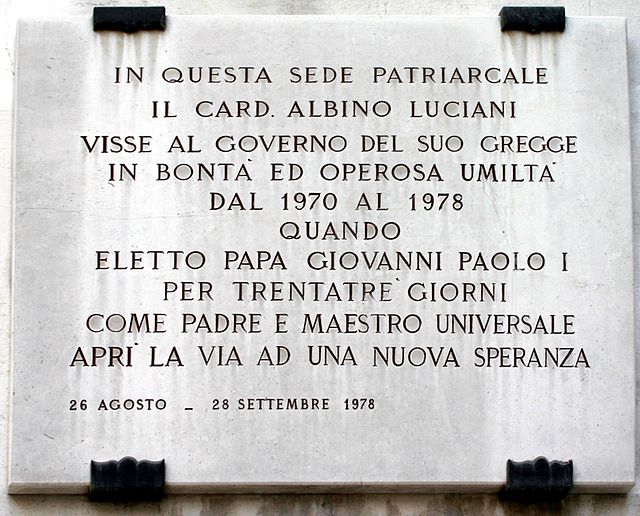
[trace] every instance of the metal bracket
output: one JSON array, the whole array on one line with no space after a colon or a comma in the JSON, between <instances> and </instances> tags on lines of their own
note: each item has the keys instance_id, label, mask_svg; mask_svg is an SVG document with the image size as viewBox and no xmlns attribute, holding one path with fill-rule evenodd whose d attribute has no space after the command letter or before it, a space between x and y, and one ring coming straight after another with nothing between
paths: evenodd
<instances>
[{"instance_id":1,"label":"metal bracket","mask_svg":"<svg viewBox=\"0 0 640 516\"><path fill-rule=\"evenodd\" d=\"M166 20L165 7L94 7L93 14L93 27L94 31L108 30L130 33L145 30L165 30L166 26Z\"/></svg>"},{"instance_id":2,"label":"metal bracket","mask_svg":"<svg viewBox=\"0 0 640 516\"><path fill-rule=\"evenodd\" d=\"M533 33L555 31L564 32L566 23L565 8L561 6L539 7L524 7L506 6L501 9L499 14L501 22L501 31L522 31Z\"/></svg>"},{"instance_id":3,"label":"metal bracket","mask_svg":"<svg viewBox=\"0 0 640 516\"><path fill-rule=\"evenodd\" d=\"M160 501L164 496L165 473L165 460L157 461L137 460L132 457L125 457L118 461L114 460L105 462L91 461L89 499L93 502L121 502L144 501Z\"/></svg>"},{"instance_id":4,"label":"metal bracket","mask_svg":"<svg viewBox=\"0 0 640 516\"><path fill-rule=\"evenodd\" d=\"M502 500L513 501L527 504L545 502L556 502L562 500L569 492L573 485L573 462L570 460L566 462L558 461L549 461L544 457L539 457L532 461L516 462L511 460L507 460L507 476L506 485L498 495Z\"/></svg>"}]
</instances>

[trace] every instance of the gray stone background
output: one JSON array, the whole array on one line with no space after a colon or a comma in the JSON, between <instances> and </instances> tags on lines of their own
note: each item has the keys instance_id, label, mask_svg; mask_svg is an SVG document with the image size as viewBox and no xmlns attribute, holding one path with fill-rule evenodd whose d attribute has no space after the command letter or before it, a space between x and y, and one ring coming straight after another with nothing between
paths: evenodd
<instances>
[{"instance_id":1,"label":"gray stone background","mask_svg":"<svg viewBox=\"0 0 640 516\"><path fill-rule=\"evenodd\" d=\"M487 0L200 0L130 1L108 0L101 2L86 0L0 0L2 50L0 54L0 219L0 386L0 442L4 443L4 450L0 455L0 514L101 514L246 515L412 515L541 514L554 513L588 515L615 514L640 514L640 483L626 495L572 495L561 504L550 506L525 506L500 502L495 495L362 495L272 495L169 496L160 504L90 504L83 496L9 496L6 491L10 377L10 291L12 203L12 114L16 18L33 16L51 17L75 15L90 16L93 5L165 5L169 14L405 14L428 15L497 15L502 5L564 5L568 16L622 16L627 18L634 208L636 328L639 322L640 292L637 287L640 268L640 71L640 0L546 0L503 2ZM640 370L636 357L636 371Z\"/></svg>"}]
</instances>

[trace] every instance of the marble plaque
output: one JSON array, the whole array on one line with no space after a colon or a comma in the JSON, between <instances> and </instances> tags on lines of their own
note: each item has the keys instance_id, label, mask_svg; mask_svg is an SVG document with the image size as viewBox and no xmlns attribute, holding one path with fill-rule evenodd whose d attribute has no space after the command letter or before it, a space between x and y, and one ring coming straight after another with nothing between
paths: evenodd
<instances>
[{"instance_id":1,"label":"marble plaque","mask_svg":"<svg viewBox=\"0 0 640 516\"><path fill-rule=\"evenodd\" d=\"M90 18L20 21L16 95L14 323L9 491L13 493L82 493L88 489L90 460L165 459L168 492L283 491L497 491L505 481L507 459L573 460L576 491L625 491L634 481L634 369L630 157L625 26L624 19L570 18L564 33L501 32L498 17L169 17L166 32L93 32Z\"/></svg>"}]
</instances>

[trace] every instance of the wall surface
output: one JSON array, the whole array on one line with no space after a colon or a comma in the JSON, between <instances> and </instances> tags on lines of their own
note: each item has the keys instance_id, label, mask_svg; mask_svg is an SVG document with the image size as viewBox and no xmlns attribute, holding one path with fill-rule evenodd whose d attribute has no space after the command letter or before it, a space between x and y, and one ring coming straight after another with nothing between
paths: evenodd
<instances>
[{"instance_id":1,"label":"wall surface","mask_svg":"<svg viewBox=\"0 0 640 516\"><path fill-rule=\"evenodd\" d=\"M125 2L109 0L100 3L89 0L0 0L4 48L0 55L0 183L0 386L0 442L7 443L8 433L10 378L10 294L12 202L11 186L12 140L12 113L16 18L29 16L50 17L76 15L87 17L88 24L93 5L165 5L169 14L408 14L431 15L496 15L504 4L487 0L354 0L350 1L322 0L295 1L291 0L182 0ZM0 454L0 514L136 514L209 515L256 514L265 515L288 514L332 515L471 514L535 514L561 512L568 514L640 514L640 483L626 495L570 495L561 505L530 507L500 502L495 495L280 495L175 496L167 497L162 504L117 505L107 504L90 504L84 497L58 496L7 496L6 491L6 452ZM638 204L640 189L639 175L640 167L640 3L636 0L569 0L565 2L543 1L507 2L512 5L564 5L569 16L622 16L627 18L630 98L631 102L635 260L636 279L640 269L640 213ZM637 308L640 291L636 280L636 320L640 321Z\"/></svg>"}]
</instances>

